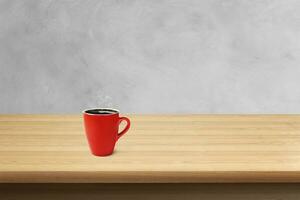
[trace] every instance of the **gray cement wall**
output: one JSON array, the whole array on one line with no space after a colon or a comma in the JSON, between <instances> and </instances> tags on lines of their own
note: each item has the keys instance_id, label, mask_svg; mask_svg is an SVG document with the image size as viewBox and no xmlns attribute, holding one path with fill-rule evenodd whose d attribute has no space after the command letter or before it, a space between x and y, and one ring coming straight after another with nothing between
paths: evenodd
<instances>
[{"instance_id":1,"label":"gray cement wall","mask_svg":"<svg viewBox=\"0 0 300 200\"><path fill-rule=\"evenodd\" d=\"M87 107L115 107L124 112L141 113L300 113L300 0L294 0L79 0L0 0L0 113L76 113Z\"/></svg>"}]
</instances>

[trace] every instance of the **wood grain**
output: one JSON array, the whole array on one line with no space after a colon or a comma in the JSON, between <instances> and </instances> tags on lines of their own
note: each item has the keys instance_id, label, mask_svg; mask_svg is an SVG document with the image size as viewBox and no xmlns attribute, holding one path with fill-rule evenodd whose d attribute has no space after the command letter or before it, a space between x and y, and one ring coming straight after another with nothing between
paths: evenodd
<instances>
[{"instance_id":1,"label":"wood grain","mask_svg":"<svg viewBox=\"0 0 300 200\"><path fill-rule=\"evenodd\" d=\"M82 117L78 115L0 115L0 183L32 183L36 182L63 183L75 182L82 183L153 183L216 182L300 182L300 115L128 115L132 122L132 129L118 142L114 155L107 157L96 157L91 155L88 148L82 125Z\"/></svg>"}]
</instances>

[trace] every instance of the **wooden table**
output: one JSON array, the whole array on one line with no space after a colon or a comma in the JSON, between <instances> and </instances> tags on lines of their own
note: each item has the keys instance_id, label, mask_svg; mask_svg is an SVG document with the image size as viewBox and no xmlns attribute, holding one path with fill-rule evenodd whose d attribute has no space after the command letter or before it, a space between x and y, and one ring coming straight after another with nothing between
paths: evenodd
<instances>
[{"instance_id":1,"label":"wooden table","mask_svg":"<svg viewBox=\"0 0 300 200\"><path fill-rule=\"evenodd\" d=\"M8 191L12 185L6 183L17 183L13 187L19 186L23 183L80 183L81 187L87 187L87 183L101 183L102 187L108 187L106 183L147 183L155 187L155 183L164 183L168 185L172 183L180 183L169 187L176 188L183 188L192 183L197 183L195 187L201 183L293 183L300 182L300 115L128 115L132 122L132 127L128 133L120 139L112 156L106 157L96 157L90 154L82 125L82 119L80 115L0 115L0 179L1 187ZM123 186L128 188L145 187L136 184L129 186Z\"/></svg>"}]
</instances>

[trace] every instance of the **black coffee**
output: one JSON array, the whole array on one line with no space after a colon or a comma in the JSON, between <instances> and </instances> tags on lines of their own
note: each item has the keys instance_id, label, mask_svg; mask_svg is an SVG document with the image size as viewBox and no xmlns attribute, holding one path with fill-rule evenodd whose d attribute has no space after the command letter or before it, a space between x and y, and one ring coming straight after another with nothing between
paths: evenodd
<instances>
[{"instance_id":1,"label":"black coffee","mask_svg":"<svg viewBox=\"0 0 300 200\"><path fill-rule=\"evenodd\" d=\"M117 111L110 109L94 109L90 110L84 111L89 114L104 115L113 114L118 113Z\"/></svg>"}]
</instances>

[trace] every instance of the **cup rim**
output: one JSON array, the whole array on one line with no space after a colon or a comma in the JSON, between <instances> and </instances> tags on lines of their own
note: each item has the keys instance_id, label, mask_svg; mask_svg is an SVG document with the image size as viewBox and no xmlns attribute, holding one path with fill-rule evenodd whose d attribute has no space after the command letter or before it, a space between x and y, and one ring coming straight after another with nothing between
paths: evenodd
<instances>
[{"instance_id":1,"label":"cup rim","mask_svg":"<svg viewBox=\"0 0 300 200\"><path fill-rule=\"evenodd\" d=\"M97 114L87 113L87 111L99 109L108 110L114 111L116 113L106 114L105 116L109 115L113 115L121 113L119 111L119 110L112 108L107 107L101 108L97 107L99 108L89 108L82 111L82 113L88 115L102 116L104 115Z\"/></svg>"}]
</instances>

